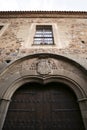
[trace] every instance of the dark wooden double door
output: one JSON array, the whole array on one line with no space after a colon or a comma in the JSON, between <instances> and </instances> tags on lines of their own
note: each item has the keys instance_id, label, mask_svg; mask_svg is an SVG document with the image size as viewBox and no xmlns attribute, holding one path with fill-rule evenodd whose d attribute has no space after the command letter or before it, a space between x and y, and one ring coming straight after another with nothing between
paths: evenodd
<instances>
[{"instance_id":1,"label":"dark wooden double door","mask_svg":"<svg viewBox=\"0 0 87 130\"><path fill-rule=\"evenodd\" d=\"M4 125L3 130L84 130L84 126L82 120L81 115L77 101L76 97L72 91L66 86L64 84L56 83L52 83L45 85L43 85L35 83L29 83L31 84L27 84L19 88L14 94L11 101L6 118Z\"/></svg>"}]
</instances>

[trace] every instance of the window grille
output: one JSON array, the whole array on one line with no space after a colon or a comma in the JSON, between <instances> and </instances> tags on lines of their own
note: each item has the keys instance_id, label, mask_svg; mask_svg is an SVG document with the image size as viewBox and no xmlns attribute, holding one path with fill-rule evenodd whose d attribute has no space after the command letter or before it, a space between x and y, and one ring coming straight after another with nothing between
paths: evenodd
<instances>
[{"instance_id":1,"label":"window grille","mask_svg":"<svg viewBox=\"0 0 87 130\"><path fill-rule=\"evenodd\" d=\"M34 39L34 45L53 45L54 44L54 40L53 36L52 27L51 25L37 25L36 27L36 31Z\"/></svg>"}]
</instances>

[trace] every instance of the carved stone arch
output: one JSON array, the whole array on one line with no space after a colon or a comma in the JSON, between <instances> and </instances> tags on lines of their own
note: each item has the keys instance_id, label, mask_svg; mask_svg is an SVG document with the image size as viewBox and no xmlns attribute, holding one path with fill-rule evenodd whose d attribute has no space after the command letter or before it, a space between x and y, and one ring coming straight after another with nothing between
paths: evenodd
<instances>
[{"instance_id":1,"label":"carved stone arch","mask_svg":"<svg viewBox=\"0 0 87 130\"><path fill-rule=\"evenodd\" d=\"M26 76L24 77L20 77L22 78L15 80L17 81L12 82L14 83L10 85L12 86L9 86L9 87L4 94L3 98L2 99L6 100L10 100L12 96L18 88L27 83L33 83L31 82L36 83L43 84L44 85L52 82L56 82L65 84L71 89L72 89L76 96L78 100L82 100L81 99L85 100L86 96L86 94L78 83L74 81L70 78L65 77L61 76L49 76L45 78L39 77L34 77Z\"/></svg>"},{"instance_id":2,"label":"carved stone arch","mask_svg":"<svg viewBox=\"0 0 87 130\"><path fill-rule=\"evenodd\" d=\"M67 85L73 90L77 97L82 115L83 119L86 129L87 129L87 107L87 89L86 85L87 79L87 72L84 67L81 66L81 65L74 61L66 57L58 55L46 53L42 53L38 54L35 54L31 55L21 58L10 64L2 71L0 78L0 99L1 97L0 104L1 115L0 118L0 122L1 130L5 119L6 113L7 112L11 97L18 88L24 84L30 82L37 82L43 84L49 83L52 82L59 82L63 83Z\"/></svg>"}]
</instances>

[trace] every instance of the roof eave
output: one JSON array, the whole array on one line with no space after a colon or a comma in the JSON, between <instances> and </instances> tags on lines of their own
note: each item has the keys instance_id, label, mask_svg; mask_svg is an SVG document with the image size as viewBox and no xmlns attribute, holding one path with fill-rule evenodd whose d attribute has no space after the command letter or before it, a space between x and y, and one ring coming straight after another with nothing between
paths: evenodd
<instances>
[{"instance_id":1,"label":"roof eave","mask_svg":"<svg viewBox=\"0 0 87 130\"><path fill-rule=\"evenodd\" d=\"M87 19L87 12L85 11L0 11L0 18L14 18L18 17L16 18L25 17L34 17L39 18L37 17L41 18L40 17L42 18L47 17L55 18L53 17L83 17L81 18L86 17Z\"/></svg>"}]
</instances>

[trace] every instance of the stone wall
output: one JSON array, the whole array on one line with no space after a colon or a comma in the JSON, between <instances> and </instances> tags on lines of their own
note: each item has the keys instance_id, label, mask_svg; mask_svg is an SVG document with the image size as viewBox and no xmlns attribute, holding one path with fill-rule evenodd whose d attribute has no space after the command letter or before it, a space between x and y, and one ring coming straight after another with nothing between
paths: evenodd
<instances>
[{"instance_id":1,"label":"stone wall","mask_svg":"<svg viewBox=\"0 0 87 130\"><path fill-rule=\"evenodd\" d=\"M0 26L4 25L3 26L3 27L0 31L0 100L0 130L2 129L10 101L11 97L16 90L17 89L24 84L28 82L36 82L44 84L52 82L60 82L65 84L69 86L75 93L77 97L77 100L79 104L82 116L82 118L84 122L86 130L87 130L87 75L87 38L86 40L87 32L87 18L82 15L77 16L77 13L75 18L74 14L72 17L67 15L61 17L54 17L57 15L47 18L47 14L43 19L43 15L40 14L40 19L38 15L35 19L35 17L25 17L23 18L21 13L21 18L20 16L16 17L13 13L11 18L8 14L8 19L7 16L0 19ZM33 45L33 40L35 32L35 29L36 25L51 25L52 23L54 38L54 45ZM0 16L1 18L1 14L0 12ZM27 16L26 13L25 16Z\"/></svg>"},{"instance_id":2,"label":"stone wall","mask_svg":"<svg viewBox=\"0 0 87 130\"><path fill-rule=\"evenodd\" d=\"M0 63L1 63L7 60L11 60L12 61L24 56L35 53L39 53L44 52L53 53L57 54L64 55L78 61L80 63L86 67L87 61L87 37L86 39L87 33L87 19L83 18L44 18L5 18L1 18L0 21L0 25L4 24L4 25L8 24L8 27L5 29L4 30L0 37ZM56 30L57 32L58 30L58 34L55 34L56 36L59 40L59 44L64 45L66 46L59 48L55 45L57 44L56 42L54 46L50 46L43 45L36 47L38 46L32 46L31 39L29 42L28 40L32 33L30 30L32 27L33 22L38 24L43 23L49 24L50 23L55 23L57 27ZM26 48L25 45L26 43L29 44L30 48ZM32 34L32 38L34 37Z\"/></svg>"}]
</instances>

